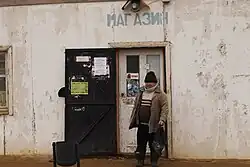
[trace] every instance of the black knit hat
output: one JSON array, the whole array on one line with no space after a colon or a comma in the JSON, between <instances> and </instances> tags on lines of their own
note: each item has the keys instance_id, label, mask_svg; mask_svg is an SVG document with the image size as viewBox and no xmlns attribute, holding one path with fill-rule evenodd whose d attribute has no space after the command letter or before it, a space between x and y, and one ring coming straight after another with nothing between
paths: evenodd
<instances>
[{"instance_id":1,"label":"black knit hat","mask_svg":"<svg viewBox=\"0 0 250 167\"><path fill-rule=\"evenodd\" d=\"M144 80L145 83L149 83L149 82L153 83L157 83L158 82L155 74L153 71L149 71L146 75L145 79Z\"/></svg>"}]
</instances>

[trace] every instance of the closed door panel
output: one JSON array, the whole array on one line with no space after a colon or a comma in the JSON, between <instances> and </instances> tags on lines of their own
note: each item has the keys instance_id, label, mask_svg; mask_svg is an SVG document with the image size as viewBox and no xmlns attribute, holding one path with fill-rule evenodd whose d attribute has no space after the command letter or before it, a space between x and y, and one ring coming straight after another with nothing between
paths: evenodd
<instances>
[{"instance_id":1,"label":"closed door panel","mask_svg":"<svg viewBox=\"0 0 250 167\"><path fill-rule=\"evenodd\" d=\"M116 153L116 111L116 53L114 49L66 49L65 74L66 95L65 100L65 139L68 141L77 141L80 145L80 152L81 156L98 155L102 154L109 155Z\"/></svg>"},{"instance_id":2,"label":"closed door panel","mask_svg":"<svg viewBox=\"0 0 250 167\"><path fill-rule=\"evenodd\" d=\"M65 141L75 141L79 143L79 149L81 156L100 155L106 154L107 155L112 155L116 153L116 113L115 109L117 109L112 105L89 105L74 104L66 106L66 115L67 119L66 126L66 132Z\"/></svg>"}]
</instances>

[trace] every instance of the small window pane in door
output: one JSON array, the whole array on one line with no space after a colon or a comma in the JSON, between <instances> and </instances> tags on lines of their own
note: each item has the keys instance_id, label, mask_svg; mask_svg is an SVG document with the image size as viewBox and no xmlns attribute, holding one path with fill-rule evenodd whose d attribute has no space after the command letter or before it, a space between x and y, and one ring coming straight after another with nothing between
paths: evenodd
<instances>
[{"instance_id":1,"label":"small window pane in door","mask_svg":"<svg viewBox=\"0 0 250 167\"><path fill-rule=\"evenodd\" d=\"M127 63L126 65L127 69L126 80L126 92L127 97L135 97L139 91L139 66L140 68L139 61L139 55L129 55L125 57L127 58Z\"/></svg>"},{"instance_id":2,"label":"small window pane in door","mask_svg":"<svg viewBox=\"0 0 250 167\"><path fill-rule=\"evenodd\" d=\"M139 73L139 56L137 55L131 55L127 56L127 73Z\"/></svg>"},{"instance_id":3,"label":"small window pane in door","mask_svg":"<svg viewBox=\"0 0 250 167\"><path fill-rule=\"evenodd\" d=\"M160 70L161 66L160 61L160 55L147 55L147 64L149 65L149 69L146 71L154 71L154 72L156 75L159 82L160 84L160 77L161 75Z\"/></svg>"}]
</instances>

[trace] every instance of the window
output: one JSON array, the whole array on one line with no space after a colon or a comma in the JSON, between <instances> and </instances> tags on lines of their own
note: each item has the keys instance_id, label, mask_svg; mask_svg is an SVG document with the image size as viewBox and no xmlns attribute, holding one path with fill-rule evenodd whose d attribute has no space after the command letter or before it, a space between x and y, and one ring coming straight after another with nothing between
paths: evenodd
<instances>
[{"instance_id":1,"label":"window","mask_svg":"<svg viewBox=\"0 0 250 167\"><path fill-rule=\"evenodd\" d=\"M135 97L139 91L139 70L140 66L139 61L139 55L128 55L126 56L127 60L127 96L130 97Z\"/></svg>"},{"instance_id":2,"label":"window","mask_svg":"<svg viewBox=\"0 0 250 167\"><path fill-rule=\"evenodd\" d=\"M160 78L161 74L161 68L160 57L162 56L158 55L147 55L146 60L146 61L149 66L149 70L148 68L147 73L148 71L152 71L155 72L157 78L160 86L161 84Z\"/></svg>"},{"instance_id":3,"label":"window","mask_svg":"<svg viewBox=\"0 0 250 167\"><path fill-rule=\"evenodd\" d=\"M140 69L139 64L139 55L127 55L127 73L139 73L139 67Z\"/></svg>"},{"instance_id":4,"label":"window","mask_svg":"<svg viewBox=\"0 0 250 167\"><path fill-rule=\"evenodd\" d=\"M10 61L8 60L11 60L9 54L9 48L1 50L1 46L0 48L0 115L9 114L9 106L10 100L9 95L10 97L9 91L11 86L10 83L12 83L10 77L11 75L12 77L12 73L10 73L10 69L12 72L12 69L10 65Z\"/></svg>"}]
</instances>

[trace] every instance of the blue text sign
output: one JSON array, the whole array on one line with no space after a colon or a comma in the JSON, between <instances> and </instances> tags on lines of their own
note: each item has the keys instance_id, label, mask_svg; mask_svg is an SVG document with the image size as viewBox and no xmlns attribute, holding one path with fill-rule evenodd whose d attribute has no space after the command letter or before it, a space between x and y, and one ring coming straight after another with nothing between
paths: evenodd
<instances>
[{"instance_id":1,"label":"blue text sign","mask_svg":"<svg viewBox=\"0 0 250 167\"><path fill-rule=\"evenodd\" d=\"M133 15L131 13L117 14L107 14L107 25L108 27L123 26L130 26L128 25L136 26L140 26L145 25L143 26L152 25L158 25L167 24L168 22L168 13L158 12L145 12L143 13L137 13Z\"/></svg>"}]
</instances>

